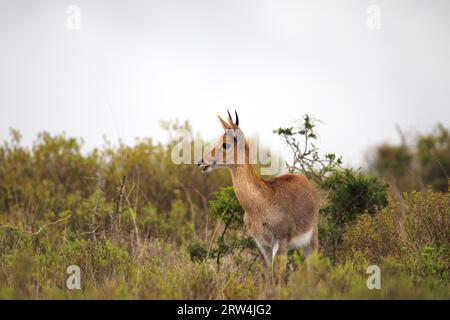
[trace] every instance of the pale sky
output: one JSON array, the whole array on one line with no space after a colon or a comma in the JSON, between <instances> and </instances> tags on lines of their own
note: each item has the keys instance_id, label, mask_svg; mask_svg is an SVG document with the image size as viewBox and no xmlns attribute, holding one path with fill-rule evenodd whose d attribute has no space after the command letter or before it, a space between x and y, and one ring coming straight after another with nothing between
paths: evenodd
<instances>
[{"instance_id":1,"label":"pale sky","mask_svg":"<svg viewBox=\"0 0 450 320\"><path fill-rule=\"evenodd\" d=\"M37 133L44 130L84 138L86 150L103 144L103 135L115 143L119 138L131 145L136 137L151 137L164 142L168 135L160 128L160 121L172 119L189 120L195 129L207 139L213 138L222 132L216 117L218 113L226 115L226 108L239 110L242 130L248 135L259 135L260 139L285 155L289 154L281 140L272 133L273 128L287 125L307 112L325 122L319 129L321 149L343 155L347 164L361 165L368 147L384 142L399 142L394 124L398 124L407 132L427 131L438 121L450 126L450 0L387 0L383 1L345 0L274 1L258 0L220 0L102 1L96 0L48 1L0 0L0 141L6 140L10 126L20 130L27 145L35 138ZM67 7L74 4L81 9L81 28L75 31L67 27ZM380 30L367 28L368 5L377 5L381 11Z\"/></svg>"}]
</instances>

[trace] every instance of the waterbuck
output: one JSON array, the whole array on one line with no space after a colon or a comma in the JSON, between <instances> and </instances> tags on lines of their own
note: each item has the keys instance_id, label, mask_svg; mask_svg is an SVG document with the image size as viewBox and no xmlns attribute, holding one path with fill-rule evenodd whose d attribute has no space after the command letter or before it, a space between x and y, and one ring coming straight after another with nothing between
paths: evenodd
<instances>
[{"instance_id":1,"label":"waterbuck","mask_svg":"<svg viewBox=\"0 0 450 320\"><path fill-rule=\"evenodd\" d=\"M219 115L219 120L225 131L219 138L210 151L206 153L198 163L203 172L208 172L219 167L228 167L231 171L233 187L238 200L245 211L244 219L248 232L254 239L258 247L266 274L270 264L273 277L274 262L276 255L285 255L289 249L297 249L303 247L305 256L318 249L318 231L317 227L319 204L317 193L313 185L303 174L287 174L270 179L264 179L257 175L250 161L250 147L239 125L239 118L235 110L235 122L228 111L228 121L223 120Z\"/></svg>"}]
</instances>

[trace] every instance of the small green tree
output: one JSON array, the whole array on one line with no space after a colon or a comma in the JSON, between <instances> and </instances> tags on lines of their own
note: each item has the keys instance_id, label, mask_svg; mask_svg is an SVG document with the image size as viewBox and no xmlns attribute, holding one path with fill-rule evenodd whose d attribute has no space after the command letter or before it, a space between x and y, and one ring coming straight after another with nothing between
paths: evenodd
<instances>
[{"instance_id":1,"label":"small green tree","mask_svg":"<svg viewBox=\"0 0 450 320\"><path fill-rule=\"evenodd\" d=\"M342 165L342 157L338 156L334 153L326 153L322 155L315 143L318 137L315 131L316 125L320 121L311 117L310 115L306 114L303 118L303 122L299 125L283 128L279 128L273 131L277 135L281 136L292 151L292 162L286 162L286 166L290 172L300 172L304 174L310 179L320 184L327 175Z\"/></svg>"}]
</instances>

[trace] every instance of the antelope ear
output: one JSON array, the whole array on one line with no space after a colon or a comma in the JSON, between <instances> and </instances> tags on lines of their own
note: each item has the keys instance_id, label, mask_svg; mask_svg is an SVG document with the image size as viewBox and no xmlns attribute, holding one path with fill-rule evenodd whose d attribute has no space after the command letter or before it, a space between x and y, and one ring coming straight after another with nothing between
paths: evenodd
<instances>
[{"instance_id":1,"label":"antelope ear","mask_svg":"<svg viewBox=\"0 0 450 320\"><path fill-rule=\"evenodd\" d=\"M224 120L218 115L218 118L224 130L226 131L226 130L231 128L231 126Z\"/></svg>"}]
</instances>

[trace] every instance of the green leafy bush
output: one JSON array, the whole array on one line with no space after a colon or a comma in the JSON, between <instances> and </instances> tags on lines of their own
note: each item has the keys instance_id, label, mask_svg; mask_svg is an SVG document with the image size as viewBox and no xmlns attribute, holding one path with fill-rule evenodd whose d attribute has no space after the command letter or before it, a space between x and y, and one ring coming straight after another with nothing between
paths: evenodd
<instances>
[{"instance_id":1,"label":"green leafy bush","mask_svg":"<svg viewBox=\"0 0 450 320\"><path fill-rule=\"evenodd\" d=\"M429 186L435 191L447 192L449 186L448 182L450 170L450 135L448 129L439 123L430 133L424 134L419 134L408 142L406 137L402 135L402 144L398 145L384 144L376 147L373 152L372 157L369 163L369 168L373 173L389 182L393 188L401 192L417 190L425 191Z\"/></svg>"},{"instance_id":2,"label":"green leafy bush","mask_svg":"<svg viewBox=\"0 0 450 320\"><path fill-rule=\"evenodd\" d=\"M326 203L322 208L322 212L333 220L336 225L343 226L348 223L354 222L358 216L364 213L373 214L380 208L386 207L388 203L387 184L380 182L377 178L368 176L350 169L342 171L334 171L332 175L326 178L321 185L322 188L328 191L328 195Z\"/></svg>"},{"instance_id":3,"label":"green leafy bush","mask_svg":"<svg viewBox=\"0 0 450 320\"><path fill-rule=\"evenodd\" d=\"M214 246L210 248L208 256L215 257L218 265L220 265L220 259L224 254L231 253L235 250L240 249L252 248L254 247L252 239L245 234L243 217L244 215L244 211L237 199L232 187L222 187L215 194L216 198L210 201L211 213L217 220L216 231L221 227L221 231L220 231ZM214 241L215 233L214 231L212 242Z\"/></svg>"},{"instance_id":4,"label":"green leafy bush","mask_svg":"<svg viewBox=\"0 0 450 320\"><path fill-rule=\"evenodd\" d=\"M191 261L196 262L201 262L207 259L208 250L206 245L199 241L194 241L190 243L189 243L187 247L187 250L189 254Z\"/></svg>"},{"instance_id":5,"label":"green leafy bush","mask_svg":"<svg viewBox=\"0 0 450 320\"><path fill-rule=\"evenodd\" d=\"M349 169L341 171L335 171L321 182L321 187L328 192L326 200L320 211L323 216L319 230L320 241L325 249L325 253L336 261L341 244L345 227L354 223L359 215L366 214L373 215L377 210L385 207L388 203L387 185L379 181L377 178L364 175L360 172L355 172L352 170Z\"/></svg>"},{"instance_id":6,"label":"green leafy bush","mask_svg":"<svg viewBox=\"0 0 450 320\"><path fill-rule=\"evenodd\" d=\"M413 192L405 195L405 199L401 202L392 200L389 207L373 215L362 215L355 224L347 227L344 237L345 256L347 260L354 260L362 257L372 263L377 263L387 257L391 258L403 267L404 271L418 281L433 277L440 279L446 283L450 283L450 205L448 195L429 191L425 192Z\"/></svg>"}]
</instances>

